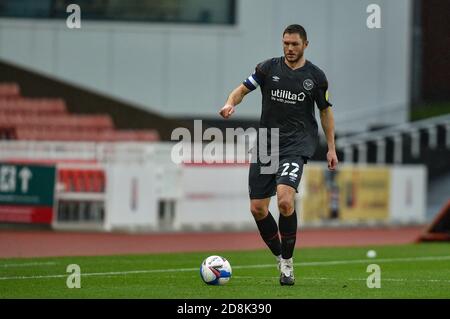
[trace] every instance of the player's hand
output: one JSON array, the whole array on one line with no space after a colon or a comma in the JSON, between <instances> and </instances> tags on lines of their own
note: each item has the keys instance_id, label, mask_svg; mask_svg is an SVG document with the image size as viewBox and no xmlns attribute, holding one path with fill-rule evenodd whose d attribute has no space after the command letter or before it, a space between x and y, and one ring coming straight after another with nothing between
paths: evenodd
<instances>
[{"instance_id":1,"label":"player's hand","mask_svg":"<svg viewBox=\"0 0 450 319\"><path fill-rule=\"evenodd\" d=\"M234 106L230 104L226 104L220 111L219 113L222 117L226 119L230 117L235 111L235 106Z\"/></svg>"},{"instance_id":2,"label":"player's hand","mask_svg":"<svg viewBox=\"0 0 450 319\"><path fill-rule=\"evenodd\" d=\"M338 162L337 156L335 151L333 150L329 150L327 153L327 155L328 169L333 171L334 170L336 169Z\"/></svg>"}]
</instances>

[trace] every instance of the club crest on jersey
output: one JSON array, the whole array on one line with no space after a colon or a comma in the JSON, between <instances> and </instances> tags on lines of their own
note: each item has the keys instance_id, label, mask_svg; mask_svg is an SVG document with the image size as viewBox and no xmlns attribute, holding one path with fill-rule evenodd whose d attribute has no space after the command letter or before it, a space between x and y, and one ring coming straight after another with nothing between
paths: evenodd
<instances>
[{"instance_id":1,"label":"club crest on jersey","mask_svg":"<svg viewBox=\"0 0 450 319\"><path fill-rule=\"evenodd\" d=\"M308 91L313 89L314 85L314 82L310 79L306 79L305 81L304 79L303 85L304 89Z\"/></svg>"}]
</instances>

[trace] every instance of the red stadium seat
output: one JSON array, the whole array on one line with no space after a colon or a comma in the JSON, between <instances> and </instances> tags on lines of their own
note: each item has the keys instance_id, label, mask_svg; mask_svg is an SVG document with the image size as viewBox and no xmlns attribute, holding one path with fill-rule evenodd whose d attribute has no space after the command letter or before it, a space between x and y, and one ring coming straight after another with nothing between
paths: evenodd
<instances>
[{"instance_id":1,"label":"red stadium seat","mask_svg":"<svg viewBox=\"0 0 450 319\"><path fill-rule=\"evenodd\" d=\"M0 96L0 112L17 113L27 113L48 114L52 114L67 113L66 105L62 99L42 99L26 98L10 99L4 98Z\"/></svg>"},{"instance_id":2,"label":"red stadium seat","mask_svg":"<svg viewBox=\"0 0 450 319\"><path fill-rule=\"evenodd\" d=\"M65 168L58 171L58 179L59 183L64 185L64 191L69 192L93 192L97 193L105 191L105 174L103 170L97 169L69 169Z\"/></svg>"},{"instance_id":3,"label":"red stadium seat","mask_svg":"<svg viewBox=\"0 0 450 319\"><path fill-rule=\"evenodd\" d=\"M154 130L115 130L113 121L110 115L106 114L68 114L64 100L55 98L23 98L19 96L18 86L0 84L0 139L10 139L44 141L79 141L102 142L127 141L143 141L148 142L159 141L160 138L158 132ZM9 99L4 96L17 95L17 99Z\"/></svg>"},{"instance_id":4,"label":"red stadium seat","mask_svg":"<svg viewBox=\"0 0 450 319\"><path fill-rule=\"evenodd\" d=\"M0 99L10 99L19 98L20 96L20 89L17 83L0 83Z\"/></svg>"}]
</instances>

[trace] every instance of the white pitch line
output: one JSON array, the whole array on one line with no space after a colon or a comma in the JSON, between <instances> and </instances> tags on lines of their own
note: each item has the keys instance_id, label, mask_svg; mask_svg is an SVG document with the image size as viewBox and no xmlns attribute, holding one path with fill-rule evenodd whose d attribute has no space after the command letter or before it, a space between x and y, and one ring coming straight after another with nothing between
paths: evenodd
<instances>
[{"instance_id":1,"label":"white pitch line","mask_svg":"<svg viewBox=\"0 0 450 319\"><path fill-rule=\"evenodd\" d=\"M416 279L394 278L388 278L382 277L381 279L382 281L401 282L439 282L450 283L450 280L428 279ZM344 280L357 281L367 281L367 278L352 278L348 279L342 278L335 278L313 277L301 277L300 275L299 280L312 280L310 281L318 280L337 281L341 280L346 281ZM252 276L233 276L233 278L249 279L253 279L256 277ZM259 276L256 278L273 279L278 279L279 277L280 276L260 277Z\"/></svg>"},{"instance_id":2,"label":"white pitch line","mask_svg":"<svg viewBox=\"0 0 450 319\"><path fill-rule=\"evenodd\" d=\"M450 260L450 256L431 256L427 257L415 257L401 258L367 259L345 260L334 261L312 262L308 262L294 263L295 266L303 267L312 266L321 266L338 265L353 264L366 263L401 262L421 261ZM113 276L118 275L141 274L159 273L199 271L198 267L194 268L163 269L140 270L122 271L112 272L90 273L81 273L80 276ZM50 275L28 276L20 276L0 277L0 280L12 280L35 279L42 279L66 277L71 274L66 274L64 275ZM271 264L249 265L235 266L231 268L235 269L267 268L276 267L275 263Z\"/></svg>"},{"instance_id":3,"label":"white pitch line","mask_svg":"<svg viewBox=\"0 0 450 319\"><path fill-rule=\"evenodd\" d=\"M199 271L199 268L180 268L178 269L169 269L163 270L165 269L142 270L137 270L117 272L90 273L80 273L81 276L109 276L122 275L137 274L154 273L177 272ZM57 278L66 277L70 275L70 273L63 275L49 275L27 276L18 276L4 277L0 277L0 280L11 280L18 279L16 280L25 279L38 279Z\"/></svg>"},{"instance_id":4,"label":"white pitch line","mask_svg":"<svg viewBox=\"0 0 450 319\"><path fill-rule=\"evenodd\" d=\"M381 277L382 282L383 281L402 282L441 282L450 283L450 280L429 279L415 279L395 278L385 278ZM347 280L354 281L365 281L368 279L366 278L352 278Z\"/></svg>"}]
</instances>

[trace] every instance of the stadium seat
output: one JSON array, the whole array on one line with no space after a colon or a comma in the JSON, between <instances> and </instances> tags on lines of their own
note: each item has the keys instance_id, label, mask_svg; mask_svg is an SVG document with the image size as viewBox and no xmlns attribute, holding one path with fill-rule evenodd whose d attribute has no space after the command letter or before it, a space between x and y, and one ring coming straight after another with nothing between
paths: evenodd
<instances>
[{"instance_id":1,"label":"stadium seat","mask_svg":"<svg viewBox=\"0 0 450 319\"><path fill-rule=\"evenodd\" d=\"M0 125L0 140L13 140L17 138L15 133L15 129L10 127L1 127Z\"/></svg>"},{"instance_id":2,"label":"stadium seat","mask_svg":"<svg viewBox=\"0 0 450 319\"><path fill-rule=\"evenodd\" d=\"M69 169L65 168L63 169L59 169L58 174L58 180L60 184L64 185L64 192L92 192L99 193L105 191L105 175L104 171L100 170L90 169Z\"/></svg>"},{"instance_id":3,"label":"stadium seat","mask_svg":"<svg viewBox=\"0 0 450 319\"><path fill-rule=\"evenodd\" d=\"M108 115L94 116L62 114L54 115L32 114L9 114L0 112L0 126L4 126L6 125L31 129L40 127L70 129L87 129L94 130L113 129L113 124L111 119Z\"/></svg>"},{"instance_id":4,"label":"stadium seat","mask_svg":"<svg viewBox=\"0 0 450 319\"><path fill-rule=\"evenodd\" d=\"M112 119L109 114L72 114L68 113L64 100L57 98L28 98L20 97L19 85L15 84L0 84L0 139L7 140L15 139L20 140L49 141L78 141L101 142L138 141L152 142L161 140L156 130L116 130Z\"/></svg>"},{"instance_id":5,"label":"stadium seat","mask_svg":"<svg viewBox=\"0 0 450 319\"><path fill-rule=\"evenodd\" d=\"M12 99L19 98L20 96L20 89L17 83L0 83L0 99Z\"/></svg>"},{"instance_id":6,"label":"stadium seat","mask_svg":"<svg viewBox=\"0 0 450 319\"><path fill-rule=\"evenodd\" d=\"M134 132L106 129L86 129L81 130L75 127L50 127L40 126L26 127L18 126L14 128L12 136L14 136L19 140L32 140L41 141L45 140L52 141L77 141L100 142L127 141L144 141L151 142L159 140L159 136L157 133L150 130L147 132ZM0 128L11 129L1 125Z\"/></svg>"},{"instance_id":7,"label":"stadium seat","mask_svg":"<svg viewBox=\"0 0 450 319\"><path fill-rule=\"evenodd\" d=\"M4 98L0 96L0 112L17 113L27 113L50 114L67 113L66 105L62 99L46 99L22 98L12 99Z\"/></svg>"}]
</instances>

